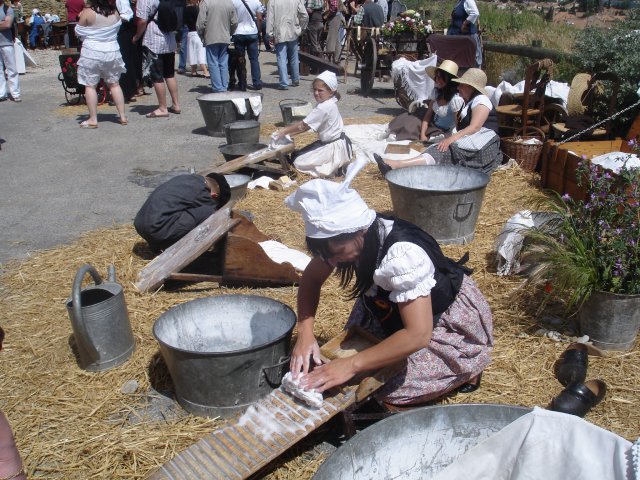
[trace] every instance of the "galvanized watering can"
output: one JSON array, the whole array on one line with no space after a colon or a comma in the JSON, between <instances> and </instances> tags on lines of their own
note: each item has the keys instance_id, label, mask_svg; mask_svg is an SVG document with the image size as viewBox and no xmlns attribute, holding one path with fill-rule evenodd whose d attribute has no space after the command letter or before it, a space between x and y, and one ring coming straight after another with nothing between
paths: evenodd
<instances>
[{"instance_id":1,"label":"galvanized watering can","mask_svg":"<svg viewBox=\"0 0 640 480\"><path fill-rule=\"evenodd\" d=\"M73 284L72 295L66 302L68 314L71 321L79 356L79 367L89 371L98 371L110 369L128 360L135 348L135 343L130 325L122 287L115 279L115 267L110 265L108 271L108 282L104 282L96 270L91 265L85 264L78 270ZM96 284L81 290L82 281L87 272L91 275Z\"/></svg>"}]
</instances>

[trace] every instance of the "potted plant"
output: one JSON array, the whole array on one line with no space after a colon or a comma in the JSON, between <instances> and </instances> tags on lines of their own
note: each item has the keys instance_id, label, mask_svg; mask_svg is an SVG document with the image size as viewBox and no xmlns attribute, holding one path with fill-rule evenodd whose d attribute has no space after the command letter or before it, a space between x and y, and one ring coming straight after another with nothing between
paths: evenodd
<instances>
[{"instance_id":1,"label":"potted plant","mask_svg":"<svg viewBox=\"0 0 640 480\"><path fill-rule=\"evenodd\" d=\"M617 174L583 160L577 170L578 183L586 188L587 196L586 200L576 200L567 195L561 196L553 191L541 204L552 213L549 220L542 225L523 232L527 242L526 253L535 264L527 282L531 284L545 285L545 290L564 301L568 314L578 314L581 332L589 336L594 345L604 349L625 350L632 348L640 323L640 169L628 166L629 156ZM631 140L630 145L638 152L638 144Z\"/></svg>"}]
</instances>

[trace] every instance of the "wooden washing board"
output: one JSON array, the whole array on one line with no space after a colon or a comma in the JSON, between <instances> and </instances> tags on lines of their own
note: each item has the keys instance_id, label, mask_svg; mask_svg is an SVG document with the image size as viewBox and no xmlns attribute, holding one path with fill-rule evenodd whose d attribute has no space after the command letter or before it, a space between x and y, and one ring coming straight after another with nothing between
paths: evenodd
<instances>
[{"instance_id":1,"label":"wooden washing board","mask_svg":"<svg viewBox=\"0 0 640 480\"><path fill-rule=\"evenodd\" d=\"M264 149L249 155L242 156L211 168L199 174L205 176L209 173L216 173L225 174L234 172L242 168L250 168L261 171L282 175L286 175L292 168L284 155L292 153L295 149L295 143L283 145L274 150ZM276 159L277 163L272 161Z\"/></svg>"},{"instance_id":2,"label":"wooden washing board","mask_svg":"<svg viewBox=\"0 0 640 480\"><path fill-rule=\"evenodd\" d=\"M179 454L147 478L154 480L196 480L208 478L222 479L246 479L262 469L292 446L345 409L365 400L401 367L402 362L382 369L370 375L358 378L348 385L326 392L323 406L318 409L307 406L279 389L273 391L250 407L241 415L228 421L222 426ZM356 328L345 332L332 339L321 348L322 356L326 359L350 356L380 341L364 330Z\"/></svg>"}]
</instances>

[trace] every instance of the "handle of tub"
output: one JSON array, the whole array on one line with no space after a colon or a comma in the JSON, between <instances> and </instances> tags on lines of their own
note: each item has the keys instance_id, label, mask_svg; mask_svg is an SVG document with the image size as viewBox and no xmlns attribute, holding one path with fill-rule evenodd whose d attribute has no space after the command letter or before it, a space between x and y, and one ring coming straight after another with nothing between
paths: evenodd
<instances>
[{"instance_id":1,"label":"handle of tub","mask_svg":"<svg viewBox=\"0 0 640 480\"><path fill-rule=\"evenodd\" d=\"M471 213L473 209L473 206L474 202L461 202L463 203L458 203L456 206L455 215L455 219L458 220L462 220L467 218ZM460 208L465 206L469 208L468 209L467 211L464 215L460 215Z\"/></svg>"},{"instance_id":2,"label":"handle of tub","mask_svg":"<svg viewBox=\"0 0 640 480\"><path fill-rule=\"evenodd\" d=\"M89 354L93 356L97 357L98 353L93 344L89 341L90 337L87 331L82 314L81 306L81 287L84 276L89 273L93 279L96 285L102 284L103 280L93 266L86 264L80 268L76 274L73 285L72 290L73 320L75 320L75 326L84 338L87 339L87 344L90 350Z\"/></svg>"},{"instance_id":3,"label":"handle of tub","mask_svg":"<svg viewBox=\"0 0 640 480\"><path fill-rule=\"evenodd\" d=\"M290 363L290 357L288 354L287 356L279 358L278 363L270 366L263 367L261 373L259 385L260 386L266 381L272 388L276 388L280 386L281 382L281 375L279 375L280 369L283 365ZM276 378L274 381L272 370L277 369Z\"/></svg>"}]
</instances>

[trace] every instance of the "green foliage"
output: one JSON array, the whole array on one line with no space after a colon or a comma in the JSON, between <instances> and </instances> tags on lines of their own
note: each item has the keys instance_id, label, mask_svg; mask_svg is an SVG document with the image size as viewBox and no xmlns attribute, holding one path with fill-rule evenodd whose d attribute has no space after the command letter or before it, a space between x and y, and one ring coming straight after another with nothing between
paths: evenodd
<instances>
[{"instance_id":1,"label":"green foliage","mask_svg":"<svg viewBox=\"0 0 640 480\"><path fill-rule=\"evenodd\" d=\"M584 161L577 170L577 178L589 193L585 201L574 200L567 195L561 197L556 194L543 203L553 214L552 219L538 228L527 230L524 234L528 241L527 253L538 263L529 279L529 283L551 285L555 294L565 300L568 310L581 305L595 290L620 294L640 294L640 180L640 170L623 167L618 176Z\"/></svg>"},{"instance_id":2,"label":"green foliage","mask_svg":"<svg viewBox=\"0 0 640 480\"><path fill-rule=\"evenodd\" d=\"M640 9L633 9L626 18L609 29L587 28L579 33L575 45L575 54L584 71L592 72L609 71L617 74L621 81L620 90L617 101L617 112L638 101L637 89L640 76L640 34ZM631 111L615 120L613 126L614 133L624 136L638 109Z\"/></svg>"}]
</instances>

